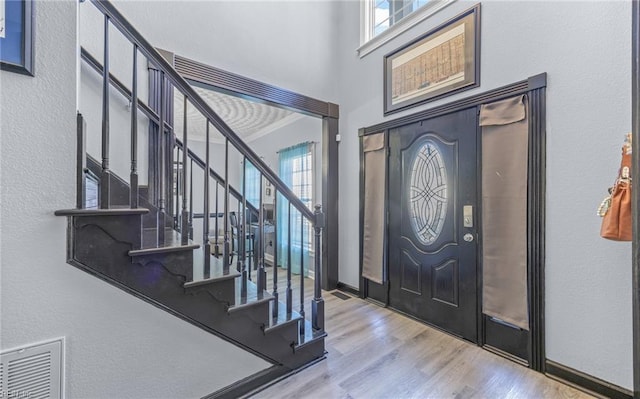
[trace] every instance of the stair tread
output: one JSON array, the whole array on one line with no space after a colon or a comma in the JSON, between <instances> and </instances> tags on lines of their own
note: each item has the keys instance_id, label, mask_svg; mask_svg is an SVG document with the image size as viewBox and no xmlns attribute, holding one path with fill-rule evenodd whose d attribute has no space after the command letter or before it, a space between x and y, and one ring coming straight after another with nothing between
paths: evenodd
<instances>
[{"instance_id":1,"label":"stair tread","mask_svg":"<svg viewBox=\"0 0 640 399\"><path fill-rule=\"evenodd\" d=\"M204 248L201 247L193 251L193 281L185 283L185 288L201 285L223 280L235 278L240 276L240 273L234 268L230 268L224 269L224 263L222 257L217 258L213 255L209 255L211 260L209 278L204 278Z\"/></svg>"},{"instance_id":2,"label":"stair tread","mask_svg":"<svg viewBox=\"0 0 640 399\"><path fill-rule=\"evenodd\" d=\"M54 212L54 216L83 216L87 217L92 216L106 216L129 215L138 215L145 214L149 212L149 210L145 208L139 208L117 207L113 207L108 209L70 209L58 210Z\"/></svg>"},{"instance_id":3,"label":"stair tread","mask_svg":"<svg viewBox=\"0 0 640 399\"><path fill-rule=\"evenodd\" d=\"M266 291L258 289L257 285L251 281L246 281L247 289L246 296L243 296L241 291L242 285L242 278L237 278L235 281L236 285L235 290L235 305L230 306L228 310L231 313L243 308L274 300L274 297Z\"/></svg>"},{"instance_id":4,"label":"stair tread","mask_svg":"<svg viewBox=\"0 0 640 399\"><path fill-rule=\"evenodd\" d=\"M304 321L305 327L304 335L300 335L300 342L295 346L299 348L307 345L317 341L317 340L325 338L327 335L326 331L315 331L313 330L311 322L305 319Z\"/></svg>"},{"instance_id":5,"label":"stair tread","mask_svg":"<svg viewBox=\"0 0 640 399\"><path fill-rule=\"evenodd\" d=\"M140 249L128 251L130 256L134 256L158 253L172 252L197 249L201 246L190 241L189 239L188 244L184 245L181 242L181 234L170 228L165 228L165 240L163 245L157 245L157 228L145 228L142 233L142 245Z\"/></svg>"},{"instance_id":6,"label":"stair tread","mask_svg":"<svg viewBox=\"0 0 640 399\"><path fill-rule=\"evenodd\" d=\"M287 325L298 321L302 319L302 316L298 312L294 311L287 315L286 309L286 305L278 301L278 313L276 317L271 317L269 321L269 325L265 329L265 333L278 329ZM275 305L275 300L271 305L271 311Z\"/></svg>"}]
</instances>

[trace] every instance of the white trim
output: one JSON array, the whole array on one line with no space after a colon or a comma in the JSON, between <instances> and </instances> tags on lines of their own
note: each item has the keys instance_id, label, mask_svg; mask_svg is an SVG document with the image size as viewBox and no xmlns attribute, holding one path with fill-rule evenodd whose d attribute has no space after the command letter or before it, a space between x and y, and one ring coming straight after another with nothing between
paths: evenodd
<instances>
[{"instance_id":1,"label":"white trim","mask_svg":"<svg viewBox=\"0 0 640 399\"><path fill-rule=\"evenodd\" d=\"M433 0L414 12L403 18L383 32L367 41L363 42L368 36L370 31L372 6L370 0L363 0L361 3L361 41L362 45L356 50L360 58L372 52L393 39L456 1L457 0Z\"/></svg>"}]
</instances>

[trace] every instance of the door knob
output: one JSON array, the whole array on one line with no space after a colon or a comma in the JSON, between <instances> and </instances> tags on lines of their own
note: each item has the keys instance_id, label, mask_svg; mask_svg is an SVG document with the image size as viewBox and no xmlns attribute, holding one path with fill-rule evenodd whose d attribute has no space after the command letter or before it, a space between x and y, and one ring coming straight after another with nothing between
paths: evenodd
<instances>
[{"instance_id":1,"label":"door knob","mask_svg":"<svg viewBox=\"0 0 640 399\"><path fill-rule=\"evenodd\" d=\"M466 233L463 237L464 241L468 242L472 242L474 239L474 238L473 234L469 233Z\"/></svg>"}]
</instances>

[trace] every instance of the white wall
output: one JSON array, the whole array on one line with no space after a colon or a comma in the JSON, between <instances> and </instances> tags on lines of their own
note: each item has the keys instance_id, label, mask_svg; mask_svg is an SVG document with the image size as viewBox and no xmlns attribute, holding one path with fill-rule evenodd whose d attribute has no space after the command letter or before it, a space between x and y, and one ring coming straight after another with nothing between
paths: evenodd
<instances>
[{"instance_id":1,"label":"white wall","mask_svg":"<svg viewBox=\"0 0 640 399\"><path fill-rule=\"evenodd\" d=\"M66 336L66 398L155 398L200 397L269 366L266 362L123 292L86 273L66 264L66 219L53 216L54 210L74 207L75 203L76 31L77 1L59 1L36 3L35 78L0 71L2 93L0 99L2 142L0 155L1 181L1 272L0 351L56 337Z\"/></svg>"},{"instance_id":2,"label":"white wall","mask_svg":"<svg viewBox=\"0 0 640 399\"><path fill-rule=\"evenodd\" d=\"M338 36L335 22L337 18L335 3L327 0L302 1L195 1L176 1L154 2L154 12L148 12L148 1L116 1L115 5L153 45L219 68L316 98L328 101L335 101L335 75L336 62L334 46Z\"/></svg>"},{"instance_id":3,"label":"white wall","mask_svg":"<svg viewBox=\"0 0 640 399\"><path fill-rule=\"evenodd\" d=\"M542 72L548 72L547 109L546 337L547 358L629 389L632 385L631 244L610 242L599 238L600 218L595 216L595 210L615 177L623 135L631 129L630 73L631 57L631 2L514 2L482 1L481 66L481 87L449 98L394 115L391 119L521 80ZM360 60L354 51L359 45L359 3L350 1L340 2L342 20L339 26L339 82L340 128L343 138L340 144L340 238L340 281L358 286L358 192L359 166L357 130L383 121L382 56L472 6L475 2L459 1ZM353 245L344 244L352 237Z\"/></svg>"}]
</instances>

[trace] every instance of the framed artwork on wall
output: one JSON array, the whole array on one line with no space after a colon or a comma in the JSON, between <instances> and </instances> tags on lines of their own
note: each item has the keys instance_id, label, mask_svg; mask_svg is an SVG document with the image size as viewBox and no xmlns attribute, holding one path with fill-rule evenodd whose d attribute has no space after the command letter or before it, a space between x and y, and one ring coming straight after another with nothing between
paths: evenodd
<instances>
[{"instance_id":1,"label":"framed artwork on wall","mask_svg":"<svg viewBox=\"0 0 640 399\"><path fill-rule=\"evenodd\" d=\"M384 114L386 115L479 86L480 82L480 4L477 5L423 35L402 47L384 56Z\"/></svg>"},{"instance_id":2,"label":"framed artwork on wall","mask_svg":"<svg viewBox=\"0 0 640 399\"><path fill-rule=\"evenodd\" d=\"M34 2L31 0L0 0L0 69L33 76L34 72L34 59L33 55L34 43Z\"/></svg>"}]
</instances>

